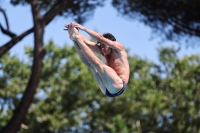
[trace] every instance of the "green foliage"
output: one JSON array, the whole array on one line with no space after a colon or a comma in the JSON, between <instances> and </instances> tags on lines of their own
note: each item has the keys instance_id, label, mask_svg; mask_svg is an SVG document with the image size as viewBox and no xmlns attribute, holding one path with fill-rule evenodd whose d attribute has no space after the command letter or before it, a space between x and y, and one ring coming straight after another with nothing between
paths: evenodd
<instances>
[{"instance_id":1,"label":"green foliage","mask_svg":"<svg viewBox=\"0 0 200 133\"><path fill-rule=\"evenodd\" d=\"M66 9L59 13L59 15L66 17L68 17L73 18L75 22L82 23L86 21L86 20L93 16L94 10L99 6L103 6L105 0L94 0L90 1L76 0L72 0L67 3L69 8ZM65 4L66 0L38 0L38 4L40 5L40 8L43 14L44 13L50 11L52 7L53 7L59 3L61 3ZM10 0L11 4L15 6L20 5L29 5L31 1L32 0Z\"/></svg>"},{"instance_id":2,"label":"green foliage","mask_svg":"<svg viewBox=\"0 0 200 133\"><path fill-rule=\"evenodd\" d=\"M25 62L19 60L17 57L13 56L12 56L8 53L7 52L0 60L0 120L1 126L5 125L8 119L9 120L10 119L12 115L12 111L18 104L21 98L23 92L26 86L28 78L29 78L30 71L30 67L24 63Z\"/></svg>"},{"instance_id":3,"label":"green foliage","mask_svg":"<svg viewBox=\"0 0 200 133\"><path fill-rule=\"evenodd\" d=\"M112 4L117 11L122 17L127 18L133 20L138 20L146 25L150 26L153 30L152 34L153 33L158 33L156 34L165 39L166 39L178 41L183 41L181 40L185 39L190 42L189 45L193 46L197 43L199 47L200 27L200 18L199 16L200 12L199 7L200 9L200 1L196 0L163 0L165 1L155 0L152 1L148 0L112 0Z\"/></svg>"},{"instance_id":4,"label":"green foliage","mask_svg":"<svg viewBox=\"0 0 200 133\"><path fill-rule=\"evenodd\" d=\"M25 133L30 132L49 133L78 132L91 132L126 133L135 132L139 133L144 132L161 132L170 133L174 132L179 133L185 132L189 133L194 132L200 132L200 117L199 113L200 109L200 56L196 55L186 56L180 60L177 55L178 51L172 47L158 49L159 53L160 64L153 63L135 56L129 56L130 68L131 68L130 79L127 90L123 94L118 97L110 98L103 95L97 85L89 70L80 60L74 48L66 45L62 47L56 46L52 40L45 47L47 53L43 62L43 69L40 82L39 87L35 96L34 101L29 109L26 119L22 125L20 132ZM4 126L12 114L12 111L18 103L20 99L19 95L23 93L30 71L30 63L32 59L33 52L32 48L26 48L26 54L29 58L26 62L8 54L4 55L0 60L1 73L0 78L2 84L0 84L1 109L0 116L0 127Z\"/></svg>"}]
</instances>

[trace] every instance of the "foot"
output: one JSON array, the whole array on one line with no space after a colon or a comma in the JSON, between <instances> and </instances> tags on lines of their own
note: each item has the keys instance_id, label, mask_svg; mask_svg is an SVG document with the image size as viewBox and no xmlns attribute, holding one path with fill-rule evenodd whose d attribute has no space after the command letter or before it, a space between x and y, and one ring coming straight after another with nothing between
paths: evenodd
<instances>
[{"instance_id":1,"label":"foot","mask_svg":"<svg viewBox=\"0 0 200 133\"><path fill-rule=\"evenodd\" d=\"M75 29L75 27L72 22L70 25L69 23L69 27L68 30L69 36L71 40L75 41L79 35L79 31L78 31L76 27Z\"/></svg>"}]
</instances>

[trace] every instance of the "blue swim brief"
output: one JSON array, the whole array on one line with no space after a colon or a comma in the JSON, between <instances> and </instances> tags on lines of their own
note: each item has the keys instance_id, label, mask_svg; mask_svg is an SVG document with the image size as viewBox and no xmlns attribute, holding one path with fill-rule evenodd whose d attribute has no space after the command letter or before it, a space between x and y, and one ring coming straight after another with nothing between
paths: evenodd
<instances>
[{"instance_id":1,"label":"blue swim brief","mask_svg":"<svg viewBox=\"0 0 200 133\"><path fill-rule=\"evenodd\" d=\"M122 94L126 88L126 83L122 80L123 81L123 85L122 89L118 92L114 94L111 94L106 88L106 92L105 95L109 97L114 97L118 96Z\"/></svg>"}]
</instances>

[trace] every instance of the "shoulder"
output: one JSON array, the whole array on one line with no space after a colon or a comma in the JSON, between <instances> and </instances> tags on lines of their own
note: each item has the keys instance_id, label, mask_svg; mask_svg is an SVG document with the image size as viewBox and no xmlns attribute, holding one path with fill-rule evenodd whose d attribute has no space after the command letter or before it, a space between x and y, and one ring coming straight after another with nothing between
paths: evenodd
<instances>
[{"instance_id":1,"label":"shoulder","mask_svg":"<svg viewBox=\"0 0 200 133\"><path fill-rule=\"evenodd\" d=\"M112 46L112 48L117 50L122 51L124 50L124 46L119 42L115 41L110 41L108 42L110 46L111 48Z\"/></svg>"},{"instance_id":2,"label":"shoulder","mask_svg":"<svg viewBox=\"0 0 200 133\"><path fill-rule=\"evenodd\" d=\"M123 44L119 43L121 42L115 41L111 41L113 45L118 47L120 49L118 50L123 50L124 48Z\"/></svg>"}]
</instances>

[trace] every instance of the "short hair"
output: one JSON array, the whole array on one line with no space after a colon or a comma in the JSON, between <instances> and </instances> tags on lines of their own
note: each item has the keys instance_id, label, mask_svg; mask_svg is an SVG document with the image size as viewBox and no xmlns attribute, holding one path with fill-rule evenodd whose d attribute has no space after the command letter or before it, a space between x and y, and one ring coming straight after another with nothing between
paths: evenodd
<instances>
[{"instance_id":1,"label":"short hair","mask_svg":"<svg viewBox=\"0 0 200 133\"><path fill-rule=\"evenodd\" d=\"M104 33L103 36L108 39L114 41L116 41L116 38L110 33Z\"/></svg>"},{"instance_id":2,"label":"short hair","mask_svg":"<svg viewBox=\"0 0 200 133\"><path fill-rule=\"evenodd\" d=\"M102 36L112 41L116 41L116 38L110 33L104 33ZM100 47L100 43L97 41L96 45Z\"/></svg>"}]
</instances>

